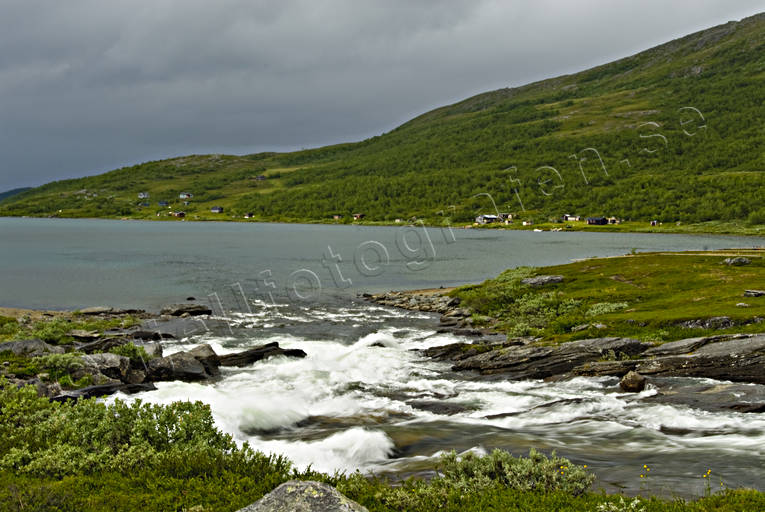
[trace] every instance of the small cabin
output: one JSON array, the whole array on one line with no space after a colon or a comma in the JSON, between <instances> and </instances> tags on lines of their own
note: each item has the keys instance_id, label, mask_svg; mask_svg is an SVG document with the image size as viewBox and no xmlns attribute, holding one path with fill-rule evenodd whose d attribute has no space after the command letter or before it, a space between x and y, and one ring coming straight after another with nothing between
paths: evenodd
<instances>
[{"instance_id":1,"label":"small cabin","mask_svg":"<svg viewBox=\"0 0 765 512\"><path fill-rule=\"evenodd\" d=\"M149 203L145 202L140 204L140 207L149 207L150 205Z\"/></svg>"},{"instance_id":2,"label":"small cabin","mask_svg":"<svg viewBox=\"0 0 765 512\"><path fill-rule=\"evenodd\" d=\"M244 216L245 219L250 219L255 217L255 214L251 212L247 213Z\"/></svg>"},{"instance_id":3,"label":"small cabin","mask_svg":"<svg viewBox=\"0 0 765 512\"><path fill-rule=\"evenodd\" d=\"M495 215L478 215L480 216L476 217L475 222L479 224L485 224L494 223L499 221L499 216Z\"/></svg>"},{"instance_id":4,"label":"small cabin","mask_svg":"<svg viewBox=\"0 0 765 512\"><path fill-rule=\"evenodd\" d=\"M354 220L360 220L364 218L365 216L365 214L361 213L354 213L353 216Z\"/></svg>"},{"instance_id":5,"label":"small cabin","mask_svg":"<svg viewBox=\"0 0 765 512\"><path fill-rule=\"evenodd\" d=\"M529 220L527 221L523 221L522 224L524 226L531 226L533 225L533 221Z\"/></svg>"},{"instance_id":6,"label":"small cabin","mask_svg":"<svg viewBox=\"0 0 765 512\"><path fill-rule=\"evenodd\" d=\"M607 225L609 220L604 217L587 217L586 221L588 225Z\"/></svg>"},{"instance_id":7,"label":"small cabin","mask_svg":"<svg viewBox=\"0 0 765 512\"><path fill-rule=\"evenodd\" d=\"M147 192L141 192L138 194L138 198L141 199L148 199L149 197L149 193Z\"/></svg>"},{"instance_id":8,"label":"small cabin","mask_svg":"<svg viewBox=\"0 0 765 512\"><path fill-rule=\"evenodd\" d=\"M658 226L658 222L657 220L653 220L650 222L650 226Z\"/></svg>"},{"instance_id":9,"label":"small cabin","mask_svg":"<svg viewBox=\"0 0 765 512\"><path fill-rule=\"evenodd\" d=\"M563 221L581 221L581 217L579 215L575 215L565 214L562 217Z\"/></svg>"},{"instance_id":10,"label":"small cabin","mask_svg":"<svg viewBox=\"0 0 765 512\"><path fill-rule=\"evenodd\" d=\"M268 178L264 175L259 175L254 178L257 181L264 181Z\"/></svg>"},{"instance_id":11,"label":"small cabin","mask_svg":"<svg viewBox=\"0 0 765 512\"><path fill-rule=\"evenodd\" d=\"M621 220L615 217L610 217L607 219L609 224L620 224L621 222Z\"/></svg>"},{"instance_id":12,"label":"small cabin","mask_svg":"<svg viewBox=\"0 0 765 512\"><path fill-rule=\"evenodd\" d=\"M186 214L185 212L181 211L177 212L173 212L170 214L174 217L181 218L185 218Z\"/></svg>"},{"instance_id":13,"label":"small cabin","mask_svg":"<svg viewBox=\"0 0 765 512\"><path fill-rule=\"evenodd\" d=\"M184 192L180 194L179 193L179 198L182 199L189 199L193 198L193 194L192 193Z\"/></svg>"},{"instance_id":14,"label":"small cabin","mask_svg":"<svg viewBox=\"0 0 765 512\"><path fill-rule=\"evenodd\" d=\"M158 204L158 206L162 207L166 207L170 205L169 204L167 201L159 201Z\"/></svg>"},{"instance_id":15,"label":"small cabin","mask_svg":"<svg viewBox=\"0 0 765 512\"><path fill-rule=\"evenodd\" d=\"M335 214L332 216L333 220L341 220L343 219L343 215L337 214Z\"/></svg>"},{"instance_id":16,"label":"small cabin","mask_svg":"<svg viewBox=\"0 0 765 512\"><path fill-rule=\"evenodd\" d=\"M224 212L224 208L219 206L213 206L210 211L213 213L215 213L219 214Z\"/></svg>"}]
</instances>

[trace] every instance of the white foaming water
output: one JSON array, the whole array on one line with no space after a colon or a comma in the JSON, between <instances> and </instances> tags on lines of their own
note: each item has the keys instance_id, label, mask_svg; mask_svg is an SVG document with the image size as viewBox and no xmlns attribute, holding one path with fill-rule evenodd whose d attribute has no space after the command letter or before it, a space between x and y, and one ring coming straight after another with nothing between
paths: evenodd
<instances>
[{"instance_id":1,"label":"white foaming water","mask_svg":"<svg viewBox=\"0 0 765 512\"><path fill-rule=\"evenodd\" d=\"M300 468L310 466L320 471L386 470L407 471L432 464L443 450L484 450L484 441L490 446L521 446L524 453L531 445L585 456L593 451L613 457L631 453L647 457L659 453L678 454L693 462L694 453L716 453L723 457L765 457L765 414L712 413L686 407L653 403L646 399L657 393L651 386L640 394L622 394L611 379L582 377L560 382L468 380L449 371L450 365L423 358L414 350L465 340L424 329L386 327L358 337L350 344L337 341L317 341L291 334L277 334L251 341L207 334L166 344L166 354L189 348L207 342L221 355L275 340L284 348L300 348L309 355L304 359L272 358L245 368L222 368L222 378L213 384L159 383L157 391L140 394L142 400L163 403L179 400L200 400L210 405L218 428L262 451L284 454ZM365 311L347 309L330 313L312 312L312 318L343 318L346 326L391 320L391 310L372 308ZM422 402L454 407L447 410L423 406ZM401 448L410 450L402 457L391 459ZM243 314L243 326L253 319ZM667 426L681 434L666 433ZM686 431L699 435L682 435Z\"/></svg>"}]
</instances>

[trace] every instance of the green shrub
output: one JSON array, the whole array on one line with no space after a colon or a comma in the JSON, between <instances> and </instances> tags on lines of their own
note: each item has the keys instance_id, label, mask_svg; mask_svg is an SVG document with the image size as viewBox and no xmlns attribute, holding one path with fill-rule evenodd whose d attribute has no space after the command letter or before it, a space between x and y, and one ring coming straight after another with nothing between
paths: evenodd
<instances>
[{"instance_id":1,"label":"green shrub","mask_svg":"<svg viewBox=\"0 0 765 512\"><path fill-rule=\"evenodd\" d=\"M153 358L148 354L143 346L137 346L131 342L124 345L115 347L109 350L110 353L113 353L121 356L128 357L133 364L138 364L146 362Z\"/></svg>"},{"instance_id":2,"label":"green shrub","mask_svg":"<svg viewBox=\"0 0 765 512\"><path fill-rule=\"evenodd\" d=\"M602 315L615 312L628 307L628 304L623 302L619 303L613 303L603 302L601 303L596 303L591 305L587 312L587 316L595 316Z\"/></svg>"}]
</instances>

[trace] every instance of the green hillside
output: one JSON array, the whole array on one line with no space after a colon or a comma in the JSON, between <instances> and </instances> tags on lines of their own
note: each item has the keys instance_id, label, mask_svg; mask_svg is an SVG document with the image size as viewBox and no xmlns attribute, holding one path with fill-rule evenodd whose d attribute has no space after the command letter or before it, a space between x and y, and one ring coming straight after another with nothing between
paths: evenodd
<instances>
[{"instance_id":1,"label":"green hillside","mask_svg":"<svg viewBox=\"0 0 765 512\"><path fill-rule=\"evenodd\" d=\"M0 202L1 202L15 195L17 195L25 191L30 190L30 187L26 187L24 188L17 188L3 192L0 193Z\"/></svg>"},{"instance_id":2,"label":"green hillside","mask_svg":"<svg viewBox=\"0 0 765 512\"><path fill-rule=\"evenodd\" d=\"M428 112L385 134L359 142L289 153L266 153L243 156L216 155L190 156L146 163L87 178L54 182L18 195L0 204L0 215L155 218L166 218L169 210L184 210L188 219L231 219L252 212L257 220L324 221L339 213L347 223L353 213L365 213L365 222L388 222L415 217L431 222L467 223L479 213L493 213L492 198L499 210L540 222L566 214L614 216L634 221L626 226L645 226L653 218L670 226L695 224L697 229L765 233L765 125L765 13L705 30L606 65L520 87L489 92ZM139 205L138 192L149 192L148 207ZM181 191L195 194L187 206L178 198ZM209 213L213 205L224 206L224 214ZM169 207L158 207L158 201L170 201Z\"/></svg>"}]
</instances>

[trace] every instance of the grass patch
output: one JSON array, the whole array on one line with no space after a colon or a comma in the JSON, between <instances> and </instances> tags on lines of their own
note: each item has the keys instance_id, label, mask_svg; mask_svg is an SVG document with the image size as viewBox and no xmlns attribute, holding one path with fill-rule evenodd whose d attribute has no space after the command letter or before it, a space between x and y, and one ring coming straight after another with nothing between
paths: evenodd
<instances>
[{"instance_id":1,"label":"grass patch","mask_svg":"<svg viewBox=\"0 0 765 512\"><path fill-rule=\"evenodd\" d=\"M732 250L728 251L677 253L648 253L621 257L594 259L541 269L523 268L509 270L481 284L462 287L450 292L476 313L476 317L487 315L495 319L494 327L514 336L527 335L542 336L546 342L553 343L598 336L628 336L659 343L688 337L735 332L765 332L765 301L760 297L743 297L745 289L765 287L765 254L758 250ZM522 279L539 274L561 275L564 279L562 283L535 288L522 283ZM697 327L689 326L683 323L726 316L731 322ZM724 265L725 258L744 255L752 262L743 266Z\"/></svg>"}]
</instances>

